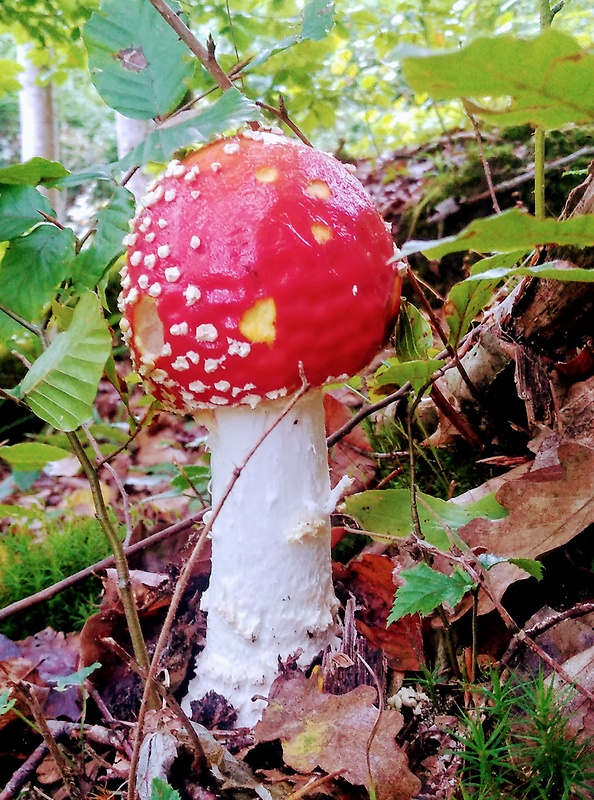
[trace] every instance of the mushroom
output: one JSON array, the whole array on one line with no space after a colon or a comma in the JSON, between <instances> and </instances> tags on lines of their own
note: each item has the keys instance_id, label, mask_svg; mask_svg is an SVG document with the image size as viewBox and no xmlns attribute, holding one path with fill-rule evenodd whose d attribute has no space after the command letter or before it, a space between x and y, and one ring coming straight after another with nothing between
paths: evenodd
<instances>
[{"instance_id":1,"label":"mushroom","mask_svg":"<svg viewBox=\"0 0 594 800\"><path fill-rule=\"evenodd\" d=\"M272 132L248 129L236 135L215 141L168 165L164 175L149 188L125 241L128 251L127 265L122 269L121 326L135 365L151 392L167 410L193 415L209 428L213 507L222 498L235 474L235 482L212 528L212 576L201 606L208 614L206 644L199 656L184 707L214 689L238 709L238 724L251 725L259 718L267 691L278 672L279 662L296 653L304 666L338 637L337 602L332 585L329 517L346 482L330 490L321 386L355 374L371 360L387 339L399 308L401 280L392 259L394 241L359 182L334 157ZM287 411L288 400L298 394L305 381L308 388Z\"/></svg>"}]
</instances>

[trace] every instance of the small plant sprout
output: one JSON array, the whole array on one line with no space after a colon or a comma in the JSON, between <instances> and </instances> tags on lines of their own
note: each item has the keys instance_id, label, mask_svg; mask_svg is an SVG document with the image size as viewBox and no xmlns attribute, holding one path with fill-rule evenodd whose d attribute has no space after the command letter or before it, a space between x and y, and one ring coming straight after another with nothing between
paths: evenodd
<instances>
[{"instance_id":1,"label":"small plant sprout","mask_svg":"<svg viewBox=\"0 0 594 800\"><path fill-rule=\"evenodd\" d=\"M258 719L281 660L298 653L303 666L335 640L338 631L331 573L329 516L346 484L330 489L321 386L361 370L384 344L399 310L401 280L394 262L392 236L357 180L331 156L272 132L249 130L215 142L170 165L146 195L127 238L128 262L122 273L122 328L137 368L153 395L169 410L194 416L210 430L213 508L218 506L232 480L236 480L212 528L212 577L201 606L208 612L208 632L184 706L214 689L237 708L239 725L251 725Z\"/></svg>"}]
</instances>

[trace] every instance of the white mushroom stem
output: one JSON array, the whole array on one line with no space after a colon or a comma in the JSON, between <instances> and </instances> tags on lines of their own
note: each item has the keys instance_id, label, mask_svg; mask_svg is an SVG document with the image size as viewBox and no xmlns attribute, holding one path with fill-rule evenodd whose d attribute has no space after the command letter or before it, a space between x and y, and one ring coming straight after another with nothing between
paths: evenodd
<instances>
[{"instance_id":1,"label":"white mushroom stem","mask_svg":"<svg viewBox=\"0 0 594 800\"><path fill-rule=\"evenodd\" d=\"M319 389L303 395L269 434L265 435L286 407L286 401L263 402L254 409L241 406L216 409L210 437L213 508L217 506L240 467L241 471L212 527L212 573L209 588L203 597L202 608L208 612L206 645L196 662L195 675L182 705L189 713L191 700L199 700L211 689L227 698L238 711L238 725L251 726L258 720L265 703L262 699L252 700L253 695L265 696L278 673L279 661L301 651L299 663L306 665L322 650L335 642L337 632L336 613L338 604L332 587L329 516L345 486L345 482L330 490L322 395ZM257 444L257 449L246 463L246 458Z\"/></svg>"}]
</instances>

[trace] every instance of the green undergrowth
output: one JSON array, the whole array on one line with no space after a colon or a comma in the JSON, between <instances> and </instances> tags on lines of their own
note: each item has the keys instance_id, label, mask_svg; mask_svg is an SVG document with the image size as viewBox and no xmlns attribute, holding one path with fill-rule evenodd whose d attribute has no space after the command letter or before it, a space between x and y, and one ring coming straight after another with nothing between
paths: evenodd
<instances>
[{"instance_id":1,"label":"green undergrowth","mask_svg":"<svg viewBox=\"0 0 594 800\"><path fill-rule=\"evenodd\" d=\"M440 448L423 444L427 432L415 431L415 438L413 442L415 470L415 483L422 492L443 499L449 499L477 486L493 477L496 472L494 468L486 464L476 463L478 459L484 457L485 453L479 453L460 438L446 447ZM404 422L396 418L386 421L380 426L367 426L366 430L374 451L389 454L399 454L379 460L378 465L378 481L386 480L385 488L410 488L410 466L408 454L408 438Z\"/></svg>"},{"instance_id":2,"label":"green undergrowth","mask_svg":"<svg viewBox=\"0 0 594 800\"><path fill-rule=\"evenodd\" d=\"M44 589L94 563L110 554L108 543L96 520L92 518L49 520L44 520L43 538L37 540L25 526L13 525L0 539L0 607L4 607ZM79 630L90 615L96 611L101 592L101 581L97 578L91 577L63 591L56 596L8 618L0 623L0 632L12 639L22 639L49 626L66 632Z\"/></svg>"},{"instance_id":3,"label":"green undergrowth","mask_svg":"<svg viewBox=\"0 0 594 800\"><path fill-rule=\"evenodd\" d=\"M504 684L496 674L491 675L489 684L474 690L479 704L461 717L461 732L453 734L458 743L456 754L461 758L460 782L457 797L461 800L494 800L513 797L517 800L585 800L594 796L594 755L588 743L572 731L567 705L571 698L570 690L559 689L540 672L534 676L512 678Z\"/></svg>"}]
</instances>

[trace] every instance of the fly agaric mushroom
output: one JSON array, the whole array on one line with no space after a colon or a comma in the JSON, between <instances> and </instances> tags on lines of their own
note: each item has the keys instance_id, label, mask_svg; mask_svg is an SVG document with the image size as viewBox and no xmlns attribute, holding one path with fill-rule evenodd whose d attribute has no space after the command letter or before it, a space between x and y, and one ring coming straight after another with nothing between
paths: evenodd
<instances>
[{"instance_id":1,"label":"fly agaric mushroom","mask_svg":"<svg viewBox=\"0 0 594 800\"><path fill-rule=\"evenodd\" d=\"M279 661L301 651L300 663L306 664L337 638L336 601L331 576L329 517L345 484L330 489L321 387L358 371L368 363L386 341L399 307L401 279L393 262L393 238L358 181L334 157L271 132L249 130L204 146L182 161L173 160L145 197L125 240L129 258L122 272L121 327L136 366L154 396L170 411L194 415L209 427L213 507L224 494L238 467L243 467L212 528L212 576L201 605L208 613L207 637L183 706L213 690L226 697L238 710L238 724L251 725L259 718L267 691L278 672ZM309 388L265 437L305 379ZM245 457L260 443L248 462Z\"/></svg>"}]
</instances>

